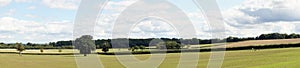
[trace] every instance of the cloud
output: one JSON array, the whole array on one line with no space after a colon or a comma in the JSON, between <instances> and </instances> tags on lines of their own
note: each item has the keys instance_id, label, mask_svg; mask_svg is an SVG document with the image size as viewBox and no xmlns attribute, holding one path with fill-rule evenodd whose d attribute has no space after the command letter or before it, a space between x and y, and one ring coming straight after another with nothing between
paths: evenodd
<instances>
[{"instance_id":1,"label":"cloud","mask_svg":"<svg viewBox=\"0 0 300 68\"><path fill-rule=\"evenodd\" d=\"M0 0L0 7L6 6L6 5L10 4L12 0Z\"/></svg>"},{"instance_id":2,"label":"cloud","mask_svg":"<svg viewBox=\"0 0 300 68\"><path fill-rule=\"evenodd\" d=\"M226 11L222 12L226 23L226 27L228 32L227 34L229 35L238 36L256 36L263 33L281 32L282 33L290 33L299 32L295 30L295 24L300 22L300 14L298 13L300 10L300 4L299 6L300 1L296 0L246 0L245 2L240 5Z\"/></svg>"},{"instance_id":3,"label":"cloud","mask_svg":"<svg viewBox=\"0 0 300 68\"><path fill-rule=\"evenodd\" d=\"M183 17L175 14L181 11L177 11L173 10L176 8L170 6L170 5L171 4L160 1L149 1L145 0L141 1L140 0L138 4L135 3L139 0L124 0L122 1L109 1L107 5L104 9L105 9L103 14L99 20L98 19L99 22L97 26L95 31L97 32L96 35L103 38L104 36L109 37L111 37L112 27L113 29L114 25L126 25L126 24L138 22L138 21L127 20L126 22L119 24L114 24L114 23L121 13L127 8L131 8L131 9L127 11L132 11L132 12L128 14L134 15L140 13L140 14L143 13L146 15L151 15L155 16L157 14L155 13L167 14L169 14L164 16L167 18L173 18L173 20L177 20L182 22ZM152 19L148 19L146 20L140 21L140 24L136 24L138 25L133 29L131 34L133 34L129 36L136 38L151 37L177 37L175 32L173 28L168 24L164 22L156 21L150 20ZM193 13L191 14L187 14L188 16L193 17L203 17L201 16L196 16L201 14L197 13ZM141 6L134 6L135 8L129 6L134 4L135 5L143 5ZM157 11L150 13L147 12L150 11L155 11L153 10L157 10ZM144 9L135 9L137 8L146 8ZM181 23L181 25L185 25L185 23ZM165 10L163 11L158 11L160 10ZM193 15L196 14L198 15Z\"/></svg>"},{"instance_id":4,"label":"cloud","mask_svg":"<svg viewBox=\"0 0 300 68\"><path fill-rule=\"evenodd\" d=\"M96 28L96 38L110 38L111 36L112 28L117 24L114 24L115 21L122 12L131 5L138 1L139 0L125 0L121 1L109 1L107 5L108 6L105 6L103 15L102 15L98 21ZM142 22L132 29L130 37L136 38L140 38L147 37L145 38L154 37L179 37L177 36L176 35L176 31L170 25L165 22L156 21L152 19L153 20L149 19L147 20L143 20ZM166 3L162 3L161 1L154 2L150 2L146 1L144 2L140 2L140 4L147 5L152 5L151 7L147 6L136 6L140 8L141 7L147 8L148 9L134 9L130 10L134 16L135 13L145 13L146 15L145 11L150 11L152 10L148 8L150 8L157 10L159 10L168 9L165 11L154 11L157 13L169 13L172 15L166 15L170 17L170 18L174 18L173 20L182 20L183 17L174 14L178 12L178 11L171 10L175 8L166 5ZM210 38L209 33L203 31L208 31L208 24L204 22L203 16L200 10L195 12L186 12L186 14L192 21L198 33L199 37L204 38L202 37L209 38ZM126 24L134 22L137 22L135 21L128 20L127 22L123 22ZM181 23L181 25L185 25L185 23Z\"/></svg>"},{"instance_id":5,"label":"cloud","mask_svg":"<svg viewBox=\"0 0 300 68\"><path fill-rule=\"evenodd\" d=\"M26 16L24 17L33 18L38 18L38 16L37 15L27 14L23 16Z\"/></svg>"},{"instance_id":6,"label":"cloud","mask_svg":"<svg viewBox=\"0 0 300 68\"><path fill-rule=\"evenodd\" d=\"M74 24L69 21L51 21L53 22L49 22L46 27L47 28L47 32L50 33L54 33L52 34L57 33L71 33L74 31L72 29L74 28L72 27L73 25Z\"/></svg>"},{"instance_id":7,"label":"cloud","mask_svg":"<svg viewBox=\"0 0 300 68\"><path fill-rule=\"evenodd\" d=\"M106 10L110 10L119 12L123 10L128 6L136 2L137 1L139 0L125 0L123 1L108 1L108 2L104 9Z\"/></svg>"},{"instance_id":8,"label":"cloud","mask_svg":"<svg viewBox=\"0 0 300 68\"><path fill-rule=\"evenodd\" d=\"M4 14L7 16L11 16L15 14L16 13L16 9L10 9Z\"/></svg>"},{"instance_id":9,"label":"cloud","mask_svg":"<svg viewBox=\"0 0 300 68\"><path fill-rule=\"evenodd\" d=\"M131 32L130 37L139 38L153 38L168 37L177 37L176 34L177 34L174 28L166 22L162 20L150 18L148 18L136 24L131 30Z\"/></svg>"},{"instance_id":10,"label":"cloud","mask_svg":"<svg viewBox=\"0 0 300 68\"><path fill-rule=\"evenodd\" d=\"M224 12L224 15L228 22L236 22L244 24L254 24L271 22L290 21L300 21L300 14L298 13L300 10L296 8L300 8L298 3L300 3L300 1L296 0L261 0L263 1L257 0L248 0L245 2L240 6L238 6L234 8ZM231 23L232 25L237 24L235 23Z\"/></svg>"},{"instance_id":11,"label":"cloud","mask_svg":"<svg viewBox=\"0 0 300 68\"><path fill-rule=\"evenodd\" d=\"M15 0L15 2L20 3L28 3L36 1L37 0Z\"/></svg>"},{"instance_id":12,"label":"cloud","mask_svg":"<svg viewBox=\"0 0 300 68\"><path fill-rule=\"evenodd\" d=\"M67 9L70 10L76 10L78 8L80 1L81 0L44 0L41 2L50 8Z\"/></svg>"},{"instance_id":13,"label":"cloud","mask_svg":"<svg viewBox=\"0 0 300 68\"><path fill-rule=\"evenodd\" d=\"M36 7L34 6L30 6L28 7L27 8L27 9L32 10L36 9Z\"/></svg>"},{"instance_id":14,"label":"cloud","mask_svg":"<svg viewBox=\"0 0 300 68\"><path fill-rule=\"evenodd\" d=\"M256 0L247 0L242 4L226 11L222 12L225 20L226 34L231 36L248 37L252 37L264 33L280 32L283 33L292 33L296 32L300 33L300 24L300 14L296 12L300 12L298 3L300 2L296 0L262 0L264 1ZM45 42L63 40L68 40L72 39L73 25L72 21L54 21L40 22L20 19L11 17L18 10L14 9L9 9L5 16L9 16L0 18L0 41L14 42L19 41L30 42ZM120 1L109 1L102 16L101 15L95 27L95 38L112 38L111 34L114 26L114 22L125 9L129 6L138 1L139 0L124 0ZM146 19L139 22L136 26L132 28L131 32L130 37L139 38L162 37L177 37L175 29L172 28L172 26L163 21L152 19ZM205 21L203 14L202 15L200 10L195 12L186 12L186 13L192 21L197 31L198 38L212 38L210 33L217 32L212 30L210 26L209 28L209 23ZM139 8L143 7L147 9L132 9L132 15L139 13L146 13L143 11L148 11L152 9L158 10L165 9L170 9L165 11L154 11L157 13L169 13L172 15L167 15L174 20L178 21L182 20L182 17L175 14L177 11L172 10L172 7L166 5L166 3L155 3L151 1L147 2L141 2L141 4L148 5L152 6L136 6ZM42 4L50 8L61 9L73 10L77 9L80 0L42 0ZM33 18L40 18L36 15L29 14L24 14L24 17ZM21 3L26 2L26 3L35 1L33 0L16 0L16 2ZM26 9L34 9L37 7L28 5ZM123 24L133 23L138 22L129 20ZM0 4L2 5L3 1L0 0ZM180 24L185 26L185 23Z\"/></svg>"},{"instance_id":15,"label":"cloud","mask_svg":"<svg viewBox=\"0 0 300 68\"><path fill-rule=\"evenodd\" d=\"M2 42L4 42L2 41L11 43L18 42L38 42L36 43L44 42L42 43L53 41L64 40L68 40L72 39L73 23L72 23L69 21L52 21L44 23L32 21L16 19L17 18L7 17L3 17L1 18L0 19L0 41Z\"/></svg>"}]
</instances>

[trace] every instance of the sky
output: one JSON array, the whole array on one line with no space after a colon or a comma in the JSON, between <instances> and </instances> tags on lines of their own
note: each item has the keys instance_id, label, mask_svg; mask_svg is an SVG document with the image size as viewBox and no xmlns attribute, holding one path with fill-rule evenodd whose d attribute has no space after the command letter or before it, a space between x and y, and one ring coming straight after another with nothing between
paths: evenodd
<instances>
[{"instance_id":1,"label":"sky","mask_svg":"<svg viewBox=\"0 0 300 68\"><path fill-rule=\"evenodd\" d=\"M73 30L74 22L76 15L78 7L81 1L79 0L0 0L0 42L5 42L9 43L22 42L45 43L63 40L69 40L73 39ZM254 37L264 33L272 33L276 32L283 33L300 33L300 28L296 26L300 25L300 14L296 12L300 12L300 5L298 5L299 1L297 0L229 0L217 0L218 6L219 6L224 20L226 36L247 37ZM129 6L138 1L136 0L110 0L103 9L102 15L98 17L95 26L95 32L94 39L103 39L112 38L112 31L115 21L122 12ZM176 32L176 30L169 24L162 20L152 19L147 19L145 20L141 20L139 24L132 28L132 32L128 37L135 38L154 38L167 37L171 38L176 37L180 38ZM201 11L193 2L193 0L169 0L167 1L175 5L183 11L187 15L194 26L196 31L197 38L203 38L205 39L214 38L210 36L214 31L210 30L209 25ZM158 4L158 9L169 8L162 4ZM164 11L167 12L174 12L172 11ZM182 23L183 25L186 23Z\"/></svg>"}]
</instances>

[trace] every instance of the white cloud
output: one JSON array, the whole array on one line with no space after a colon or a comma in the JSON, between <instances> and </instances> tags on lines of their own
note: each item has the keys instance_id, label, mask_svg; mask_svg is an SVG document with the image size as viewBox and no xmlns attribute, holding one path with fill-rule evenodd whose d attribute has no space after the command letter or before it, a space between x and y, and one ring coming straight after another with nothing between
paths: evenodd
<instances>
[{"instance_id":1,"label":"white cloud","mask_svg":"<svg viewBox=\"0 0 300 68\"><path fill-rule=\"evenodd\" d=\"M248 37L252 37L264 33L278 32L285 33L292 33L296 32L300 33L300 28L296 26L300 26L300 14L296 12L300 12L298 3L300 2L296 0L288 0L290 1L282 0L262 0L264 1L256 0L248 0L241 5L235 7L226 11L222 12L225 19L226 34L233 36ZM40 22L24 20L19 19L10 17L2 17L0 20L0 41L6 41L11 42L22 41L45 42L63 40L68 40L72 39L73 23L69 21L60 21ZM103 16L101 16L96 25L95 30L96 38L110 38L113 29L114 23L122 11L130 5L136 2L138 0L124 0L122 1L109 1L105 9ZM159 21L155 21L145 20L132 29L131 37L139 38L152 37L177 37L175 30L168 24L164 22ZM208 23L206 23L203 16L199 11L194 12L187 12L187 14L190 18L195 26L199 38L211 38L210 33L214 32L210 28ZM43 0L42 3L50 8L66 9L75 10L78 6L79 0ZM170 8L170 6L164 6L164 3L160 3L151 7L147 6L146 7L152 8L155 6L157 10ZM11 9L5 14L8 16L14 15L17 9ZM177 11L170 10L168 11L158 11L155 13L176 13ZM167 15L179 21L182 17L172 14L173 15ZM25 17L33 18L37 18L38 16L30 14L24 14ZM148 11L148 9L144 9L140 12L134 12L142 9L132 9L133 13L143 13L142 11ZM34 0L16 0L16 2L31 2ZM35 9L35 6L30 6L26 9ZM145 7L145 6L136 6L139 7ZM135 21L128 21L129 23ZM183 22L182 25L186 25Z\"/></svg>"},{"instance_id":2,"label":"white cloud","mask_svg":"<svg viewBox=\"0 0 300 68\"><path fill-rule=\"evenodd\" d=\"M177 34L174 28L166 22L158 19L154 19L150 18L149 19L142 21L136 24L136 26L131 29L131 32L130 37L139 38L153 38L153 37L155 38L160 37L158 38L163 37L177 37Z\"/></svg>"},{"instance_id":3,"label":"white cloud","mask_svg":"<svg viewBox=\"0 0 300 68\"><path fill-rule=\"evenodd\" d=\"M125 0L123 1L117 1L119 2L113 1L108 1L108 2L104 9L107 10L118 11L122 11L128 6L136 2L137 1L139 0Z\"/></svg>"},{"instance_id":4,"label":"white cloud","mask_svg":"<svg viewBox=\"0 0 300 68\"><path fill-rule=\"evenodd\" d=\"M53 21L55 22L51 22L47 24L46 29L47 27L47 32L50 33L71 33L74 31L72 29L73 23L72 23L69 21Z\"/></svg>"},{"instance_id":5,"label":"white cloud","mask_svg":"<svg viewBox=\"0 0 300 68\"><path fill-rule=\"evenodd\" d=\"M99 20L98 21L96 29L96 38L110 38L111 36L112 29L115 24L114 23L115 21L122 12L123 11L131 5L138 1L139 0L124 0L122 1L109 1L107 5L104 9L105 9L103 14ZM146 37L146 38L153 37L178 37L176 33L175 29L171 28L169 24L167 24L164 22L160 22L160 23L153 21L145 20L136 26L131 32L132 32L130 36L131 37L137 38L141 38ZM169 13L172 15L167 15L172 18L175 18L171 20L182 20L183 17L179 16L173 13L177 13L178 11L173 10L174 8L167 5L165 4L167 3L162 3L161 1L155 2L154 0L154 3L143 2L139 4L147 5L151 4L152 6L153 7L145 6L135 6L138 7L145 7L145 9L132 9L132 14L138 13L142 13L145 11L149 11L149 8L154 8L155 10L159 10L168 9L165 11L154 11L157 13ZM195 12L188 12L186 13L188 17L192 20L193 24L194 24L200 38L204 38L202 37L208 38L212 38L209 36L209 32L203 32L210 30L207 28L209 24L205 23L204 22L203 16L200 10ZM130 23L135 22L137 21L133 21L127 20L129 21L124 23ZM183 25L185 25L185 23L180 24Z\"/></svg>"},{"instance_id":6,"label":"white cloud","mask_svg":"<svg viewBox=\"0 0 300 68\"><path fill-rule=\"evenodd\" d=\"M20 3L28 3L36 1L37 0L15 0L15 2Z\"/></svg>"},{"instance_id":7,"label":"white cloud","mask_svg":"<svg viewBox=\"0 0 300 68\"><path fill-rule=\"evenodd\" d=\"M189 12L186 14L190 17L189 18L193 19L192 18L200 19L204 19L203 14L201 12L197 11L198 12Z\"/></svg>"},{"instance_id":8,"label":"white cloud","mask_svg":"<svg viewBox=\"0 0 300 68\"><path fill-rule=\"evenodd\" d=\"M33 18L38 18L38 16L37 15L27 14L23 16L26 16L24 17Z\"/></svg>"},{"instance_id":9,"label":"white cloud","mask_svg":"<svg viewBox=\"0 0 300 68\"><path fill-rule=\"evenodd\" d=\"M13 37L11 36L5 36L1 35L0 38L4 38L9 39Z\"/></svg>"},{"instance_id":10,"label":"white cloud","mask_svg":"<svg viewBox=\"0 0 300 68\"><path fill-rule=\"evenodd\" d=\"M111 37L112 28L117 24L114 24L115 21L123 11L131 5L138 1L139 0L124 0L122 1L109 1L107 5L104 9L105 9L103 14L99 20L98 19L99 22L96 28L96 36L101 38L105 37L103 38ZM153 37L177 37L175 32L173 28L169 27L171 25L169 25L165 23L154 21L145 20L140 24L139 24L133 29L131 37L137 38L141 38L146 37L146 38ZM173 7L169 7L171 6L167 3L166 3L159 1L149 1L151 2L145 1L147 2L139 2L139 5L146 5L144 6L136 6L130 10L128 10L133 12L129 14L131 14L133 15L137 13L142 13L155 15L156 12L157 13L163 13L167 14L169 13L171 15L165 15L170 17L170 18L174 18L174 20L181 20L182 22L182 17L171 13L177 13L180 11L175 11ZM197 13L193 13L193 14L189 14L188 16L193 17L203 17L201 16L196 16L201 14ZM151 9L158 10L167 10L165 11L156 11L153 13L148 13L145 11L154 11ZM128 21L126 22L123 23L125 24L132 23L137 21L126 20ZM136 8L146 8L144 9L134 9ZM182 23L182 25L185 25L185 23ZM196 15L192 15L195 14L198 14ZM152 6L147 6L150 5Z\"/></svg>"},{"instance_id":11,"label":"white cloud","mask_svg":"<svg viewBox=\"0 0 300 68\"><path fill-rule=\"evenodd\" d=\"M7 16L11 16L15 14L16 13L16 9L10 9L4 14Z\"/></svg>"},{"instance_id":12,"label":"white cloud","mask_svg":"<svg viewBox=\"0 0 300 68\"><path fill-rule=\"evenodd\" d=\"M300 8L300 5L297 3L300 3L300 1L296 0L248 0L240 6L234 8L229 10L224 13L225 18L230 19L232 19L238 22L247 24L271 22L290 21L300 21L300 14L298 13L300 10L296 8ZM239 18L241 20L239 20L235 18Z\"/></svg>"},{"instance_id":13,"label":"white cloud","mask_svg":"<svg viewBox=\"0 0 300 68\"><path fill-rule=\"evenodd\" d=\"M0 31L3 31L7 33L14 34L21 34L34 32L39 31L43 31L42 24L32 21L19 20L11 17L2 17L0 20L1 24L0 22L1 26Z\"/></svg>"},{"instance_id":14,"label":"white cloud","mask_svg":"<svg viewBox=\"0 0 300 68\"><path fill-rule=\"evenodd\" d=\"M80 1L81 0L44 0L42 1L43 3L44 4L50 8L67 9L72 10L76 10L78 8Z\"/></svg>"},{"instance_id":15,"label":"white cloud","mask_svg":"<svg viewBox=\"0 0 300 68\"><path fill-rule=\"evenodd\" d=\"M0 7L6 6L6 5L10 4L12 0L0 0Z\"/></svg>"},{"instance_id":16,"label":"white cloud","mask_svg":"<svg viewBox=\"0 0 300 68\"><path fill-rule=\"evenodd\" d=\"M32 10L36 9L36 7L34 6L30 6L28 7L27 8L27 9Z\"/></svg>"},{"instance_id":17,"label":"white cloud","mask_svg":"<svg viewBox=\"0 0 300 68\"><path fill-rule=\"evenodd\" d=\"M223 15L225 19L226 25L228 32L227 34L235 36L256 36L263 33L270 33L274 32L287 33L295 33L300 31L295 30L295 24L300 22L300 14L298 13L300 10L300 4L299 6L300 1L296 0L247 0L242 4L240 5L228 10L223 12Z\"/></svg>"},{"instance_id":18,"label":"white cloud","mask_svg":"<svg viewBox=\"0 0 300 68\"><path fill-rule=\"evenodd\" d=\"M69 21L53 21L45 23L38 22L25 20L22 20L10 17L4 17L0 18L0 32L1 38L0 36L0 41L9 42L13 43L14 42L44 42L42 43L46 42L62 40L68 40L72 39L73 23L72 23Z\"/></svg>"}]
</instances>

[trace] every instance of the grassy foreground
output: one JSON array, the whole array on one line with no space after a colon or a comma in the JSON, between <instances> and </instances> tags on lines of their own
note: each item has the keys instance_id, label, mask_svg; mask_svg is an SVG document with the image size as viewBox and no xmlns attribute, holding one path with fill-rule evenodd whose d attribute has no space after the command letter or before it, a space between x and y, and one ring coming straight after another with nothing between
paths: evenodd
<instances>
[{"instance_id":1,"label":"grassy foreground","mask_svg":"<svg viewBox=\"0 0 300 68\"><path fill-rule=\"evenodd\" d=\"M249 50L231 51L227 51L226 54L224 62L222 67L229 68L297 68L300 64L300 52L300 48L285 48L281 49L272 49L253 51ZM0 54L0 67L3 68L76 68L76 63L74 59L73 55L23 55L22 57L17 55L18 54ZM120 64L117 60L115 56L101 55L99 55L104 66L104 67L109 68L119 68L124 67L124 66ZM177 67L178 62L180 55L179 53L173 53L171 54L167 54L166 58L162 64L159 66L162 68L167 68L165 67L172 68ZM199 63L198 64L198 68L206 68L209 59L210 53L208 52L201 52L200 55ZM146 59L151 55L136 55L137 58L142 60ZM196 53L192 53L190 54L194 54Z\"/></svg>"}]
</instances>

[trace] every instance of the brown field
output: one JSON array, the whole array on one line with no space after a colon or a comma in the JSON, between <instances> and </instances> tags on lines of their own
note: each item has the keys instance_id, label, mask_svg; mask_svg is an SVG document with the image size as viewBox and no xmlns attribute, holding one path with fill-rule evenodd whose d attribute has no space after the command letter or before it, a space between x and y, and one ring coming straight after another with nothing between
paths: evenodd
<instances>
[{"instance_id":1,"label":"brown field","mask_svg":"<svg viewBox=\"0 0 300 68\"><path fill-rule=\"evenodd\" d=\"M269 40L253 40L247 41L237 42L231 43L227 43L226 47L234 47L249 46L254 46L265 45L280 44L285 44L296 43L300 43L300 39L299 38L297 39L283 39Z\"/></svg>"}]
</instances>

